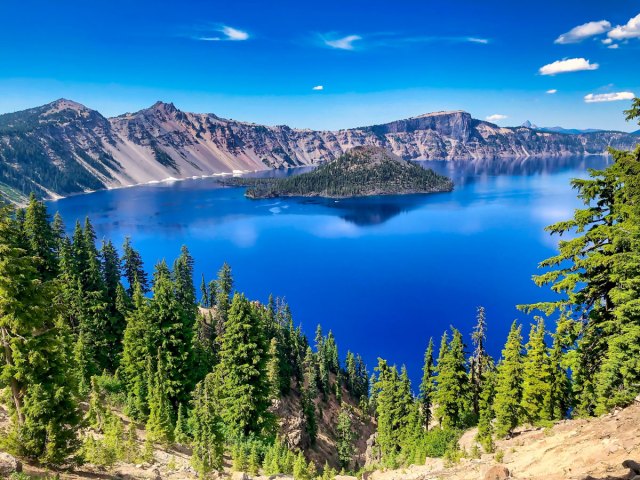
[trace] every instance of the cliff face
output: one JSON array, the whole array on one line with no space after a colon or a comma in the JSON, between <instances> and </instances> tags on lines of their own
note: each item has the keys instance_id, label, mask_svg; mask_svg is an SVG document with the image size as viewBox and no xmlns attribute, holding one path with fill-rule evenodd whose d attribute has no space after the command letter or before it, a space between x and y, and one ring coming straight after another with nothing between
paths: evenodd
<instances>
[{"instance_id":1,"label":"cliff face","mask_svg":"<svg viewBox=\"0 0 640 480\"><path fill-rule=\"evenodd\" d=\"M264 126L220 118L212 114L183 113L172 104L159 102L147 109L109 119L97 112L69 100L59 100L48 105L10 114L0 115L0 192L15 200L33 191L45 198L91 190L131 185L170 178L190 178L225 172L255 170L316 164L333 160L352 147L370 145L382 147L405 159L419 160L438 159L486 159L537 156L559 156L604 153L609 146L628 150L640 142L640 137L620 132L598 132L573 135L539 131L524 127L506 128L472 118L468 113L460 111L433 113L380 125L335 131L315 131L279 126Z\"/></svg>"}]
</instances>

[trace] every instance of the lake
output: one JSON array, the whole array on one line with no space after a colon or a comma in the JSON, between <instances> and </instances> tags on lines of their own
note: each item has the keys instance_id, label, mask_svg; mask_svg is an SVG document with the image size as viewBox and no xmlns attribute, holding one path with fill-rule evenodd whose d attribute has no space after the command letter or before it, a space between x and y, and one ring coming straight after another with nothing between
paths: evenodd
<instances>
[{"instance_id":1,"label":"lake","mask_svg":"<svg viewBox=\"0 0 640 480\"><path fill-rule=\"evenodd\" d=\"M420 162L455 181L455 190L450 193L341 200L293 199L248 200L243 197L244 189L221 187L215 179L200 179L97 192L49 203L51 211L60 210L70 231L75 221L89 215L99 238L111 238L119 247L127 234L144 257L148 271L163 257L171 263L185 243L196 261L196 286L203 272L210 280L225 260L232 266L236 288L252 299L266 301L270 293L287 298L295 319L311 338L318 323L335 333L342 357L348 349L362 354L371 371L379 355L394 363L407 365L413 381L419 382L424 350L432 335L437 345L444 330L451 324L462 330L469 345L478 305L486 307L489 328L487 345L492 355L499 355L511 322L516 318L528 325L533 318L518 311L514 305L553 298L548 289L536 287L531 280L539 261L554 253L557 240L543 231L546 225L569 217L580 204L569 184L571 178L587 176L587 168L602 168L611 160L604 157L433 162ZM289 175L297 171L271 172L267 175Z\"/></svg>"}]
</instances>

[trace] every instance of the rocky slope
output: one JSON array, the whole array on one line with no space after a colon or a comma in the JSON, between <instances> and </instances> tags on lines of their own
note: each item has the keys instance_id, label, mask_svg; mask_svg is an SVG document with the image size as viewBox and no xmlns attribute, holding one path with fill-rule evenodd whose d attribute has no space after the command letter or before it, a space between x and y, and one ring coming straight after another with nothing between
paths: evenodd
<instances>
[{"instance_id":1,"label":"rocky slope","mask_svg":"<svg viewBox=\"0 0 640 480\"><path fill-rule=\"evenodd\" d=\"M404 469L366 471L362 478L366 480L502 480L508 478L527 480L622 480L635 479L638 474L630 469L627 460L640 461L640 438L637 433L640 420L640 397L635 404L627 408L596 418L563 421L548 429L519 429L511 439L497 441L497 454L484 454L477 458L463 458L458 464L448 465L441 459L428 459L424 465L413 465ZM158 449L154 452L155 464L118 464L108 471L98 469L87 464L74 472L60 472L60 478L71 480L96 478L109 479L147 479L196 480L197 476L189 465L190 450L179 447L168 449ZM475 430L469 430L462 437L460 445L467 453L471 452ZM23 470L31 475L46 477L48 472L38 465L26 464ZM228 467L224 474L217 477L233 480L250 480L246 474L232 473ZM297 408L294 404L280 405L281 413L292 407L293 414L288 426L294 426ZM4 465L12 465L11 457L0 453L0 471ZM360 439L370 432L371 426L362 429L358 425L357 432ZM293 437L285 432L288 441L298 437L297 428L292 428ZM7 421L5 412L0 409L0 426ZM357 480L353 477L338 476L335 480ZM274 477L258 476L254 480L273 480ZM326 421L332 414L329 408L322 421ZM144 430L137 432L140 439L144 438ZM283 480L294 480L289 476L279 476Z\"/></svg>"},{"instance_id":2,"label":"rocky slope","mask_svg":"<svg viewBox=\"0 0 640 480\"><path fill-rule=\"evenodd\" d=\"M225 119L215 115L181 112L173 104L158 102L147 109L108 119L97 112L72 101L62 99L43 106L0 116L0 193L16 202L32 191L49 198L98 189L119 187L168 179L206 176L215 174L317 164L334 159L355 146L371 145L383 147L406 160L429 159L483 159L536 156L556 156L604 153L609 146L627 149L640 142L640 137L620 132L597 132L577 135L543 132L524 127L506 128L472 118L468 113L461 111L432 113L380 125L334 131L317 131L279 126L265 126Z\"/></svg>"}]
</instances>

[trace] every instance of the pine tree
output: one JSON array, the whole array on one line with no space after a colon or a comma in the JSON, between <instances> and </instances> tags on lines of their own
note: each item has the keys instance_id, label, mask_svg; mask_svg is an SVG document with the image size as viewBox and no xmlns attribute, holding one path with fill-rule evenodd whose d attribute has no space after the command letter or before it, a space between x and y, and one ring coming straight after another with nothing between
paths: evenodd
<instances>
[{"instance_id":1,"label":"pine tree","mask_svg":"<svg viewBox=\"0 0 640 480\"><path fill-rule=\"evenodd\" d=\"M278 341L274 336L269 343L268 360L266 372L268 382L270 387L269 392L269 397L272 401L279 397L280 389L279 359L278 354Z\"/></svg>"},{"instance_id":2,"label":"pine tree","mask_svg":"<svg viewBox=\"0 0 640 480\"><path fill-rule=\"evenodd\" d=\"M141 287L135 282L133 299L134 307L126 320L127 324L123 338L123 351L120 371L127 389L127 404L126 413L136 419L140 420L145 419L148 412L148 386L150 379L148 375L147 366L153 356L153 340L151 336L151 309L148 301L143 295Z\"/></svg>"},{"instance_id":3,"label":"pine tree","mask_svg":"<svg viewBox=\"0 0 640 480\"><path fill-rule=\"evenodd\" d=\"M184 408L183 404L179 404L178 412L174 432L174 441L179 444L186 445L188 444L190 440L189 435L188 418Z\"/></svg>"},{"instance_id":4,"label":"pine tree","mask_svg":"<svg viewBox=\"0 0 640 480\"><path fill-rule=\"evenodd\" d=\"M526 355L523 362L523 379L521 404L523 419L534 425L550 420L549 401L551 382L551 376L548 350L545 341L545 328L544 321L539 317L537 324L532 325L526 349Z\"/></svg>"},{"instance_id":5,"label":"pine tree","mask_svg":"<svg viewBox=\"0 0 640 480\"><path fill-rule=\"evenodd\" d=\"M215 296L216 314L215 318L216 324L216 337L220 340L225 331L227 319L231 302L231 295L233 291L233 279L230 266L225 262L218 273L218 277L215 286Z\"/></svg>"},{"instance_id":6,"label":"pine tree","mask_svg":"<svg viewBox=\"0 0 640 480\"><path fill-rule=\"evenodd\" d=\"M467 425L470 412L469 397L469 384L464 353L464 346L461 333L452 327L452 340L448 345L437 366L437 387L434 397L434 402L436 406L435 414L443 428L461 428Z\"/></svg>"},{"instance_id":7,"label":"pine tree","mask_svg":"<svg viewBox=\"0 0 640 480\"><path fill-rule=\"evenodd\" d=\"M192 459L193 466L200 475L204 476L213 470L221 469L223 465L224 439L221 426L221 419L218 409L214 386L217 382L213 374L209 374L205 379L197 385L193 393L193 406L191 414L193 438L192 445L193 452Z\"/></svg>"},{"instance_id":8,"label":"pine tree","mask_svg":"<svg viewBox=\"0 0 640 480\"><path fill-rule=\"evenodd\" d=\"M485 379L483 383L483 388L480 395L479 408L480 406L478 425L478 431L476 439L482 446L486 453L492 453L495 448L493 438L494 432L493 423L494 415L493 403L495 394L496 378L495 370L491 370L485 373Z\"/></svg>"},{"instance_id":9,"label":"pine tree","mask_svg":"<svg viewBox=\"0 0 640 480\"><path fill-rule=\"evenodd\" d=\"M494 403L495 421L495 432L498 437L504 437L510 434L517 425L522 416L521 407L523 376L522 341L521 328L514 320L512 325L503 351L501 360L497 367L497 372Z\"/></svg>"},{"instance_id":10,"label":"pine tree","mask_svg":"<svg viewBox=\"0 0 640 480\"><path fill-rule=\"evenodd\" d=\"M472 342L474 346L474 350L470 360L469 370L471 386L472 402L473 409L476 419L479 415L479 405L481 392L483 388L484 375L493 363L485 348L487 324L486 323L486 315L484 307L480 306L477 311L477 322L472 334Z\"/></svg>"},{"instance_id":11,"label":"pine tree","mask_svg":"<svg viewBox=\"0 0 640 480\"><path fill-rule=\"evenodd\" d=\"M49 282L40 280L37 266L22 244L21 226L17 223L10 208L3 206L0 210L0 337L3 347L2 363L0 374L3 384L9 387L11 425L7 442L18 454L52 464L62 464L78 447L76 431L80 418L75 396L76 388L74 376L70 370L72 341L67 327L51 310L53 292Z\"/></svg>"},{"instance_id":12,"label":"pine tree","mask_svg":"<svg viewBox=\"0 0 640 480\"><path fill-rule=\"evenodd\" d=\"M423 419L423 425L425 429L428 429L431 421L431 413L433 406L433 398L435 391L435 386L433 377L435 372L434 355L434 347L433 338L430 338L428 346L424 356L423 375L420 387L420 393L421 415Z\"/></svg>"},{"instance_id":13,"label":"pine tree","mask_svg":"<svg viewBox=\"0 0 640 480\"><path fill-rule=\"evenodd\" d=\"M134 292L134 287L137 282L143 294L149 291L148 277L145 271L142 259L139 253L132 247L130 238L126 236L123 247L122 270L129 286L127 291L130 296L133 296Z\"/></svg>"},{"instance_id":14,"label":"pine tree","mask_svg":"<svg viewBox=\"0 0 640 480\"><path fill-rule=\"evenodd\" d=\"M341 468L342 468L348 471L352 463L354 452L354 445L355 435L353 431L351 418L348 410L343 406L339 413L336 428L336 447L338 452L338 456Z\"/></svg>"},{"instance_id":15,"label":"pine tree","mask_svg":"<svg viewBox=\"0 0 640 480\"><path fill-rule=\"evenodd\" d=\"M230 433L235 436L248 435L253 432L258 434L270 422L267 410L270 404L270 387L267 375L268 345L261 320L248 300L241 294L235 294L230 308L220 349L220 360L216 368L220 382L217 392L221 408L221 414Z\"/></svg>"},{"instance_id":16,"label":"pine tree","mask_svg":"<svg viewBox=\"0 0 640 480\"><path fill-rule=\"evenodd\" d=\"M161 350L158 355L155 374L151 377L148 389L149 393L148 406L149 404L149 416L146 426L147 435L155 442L165 444L170 444L173 440L174 427L172 416L172 407L169 398L167 386L169 382L164 363L164 358Z\"/></svg>"},{"instance_id":17,"label":"pine tree","mask_svg":"<svg viewBox=\"0 0 640 480\"><path fill-rule=\"evenodd\" d=\"M126 324L123 310L125 301L124 290L120 282L121 275L120 270L120 261L116 249L110 241L103 242L103 244L100 252L102 277L105 288L105 293L109 319L106 325L107 329L103 334L106 340L113 347L108 350L106 368L111 372L115 372L118 365L118 360L122 350L122 341Z\"/></svg>"},{"instance_id":18,"label":"pine tree","mask_svg":"<svg viewBox=\"0 0 640 480\"><path fill-rule=\"evenodd\" d=\"M560 323L557 330L553 337L553 343L550 355L550 383L548 391L548 397L545 402L549 418L552 420L560 420L566 418L570 409L571 403L571 383L566 369L563 364L565 343L561 325Z\"/></svg>"},{"instance_id":19,"label":"pine tree","mask_svg":"<svg viewBox=\"0 0 640 480\"><path fill-rule=\"evenodd\" d=\"M44 202L37 200L33 192L30 196L28 205L25 211L25 215L23 227L24 232L27 242L27 248L32 255L37 258L36 267L40 277L44 280L51 280L56 276L58 268L56 254L57 248L57 244L53 229L50 223L50 219Z\"/></svg>"},{"instance_id":20,"label":"pine tree","mask_svg":"<svg viewBox=\"0 0 640 480\"><path fill-rule=\"evenodd\" d=\"M163 353L167 379L166 391L175 414L179 404L187 401L193 385L194 375L194 359L192 347L193 332L195 318L189 312L185 310L171 278L171 274L165 262L160 262L155 268L153 285L152 289L153 297L150 306L150 332L152 355L159 351Z\"/></svg>"}]
</instances>

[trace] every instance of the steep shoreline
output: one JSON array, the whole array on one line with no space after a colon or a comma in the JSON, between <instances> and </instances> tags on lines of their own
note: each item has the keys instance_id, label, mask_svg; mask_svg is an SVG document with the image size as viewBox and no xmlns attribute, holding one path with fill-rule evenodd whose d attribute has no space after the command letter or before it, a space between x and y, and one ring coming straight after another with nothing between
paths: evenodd
<instances>
[{"instance_id":1,"label":"steep shoreline","mask_svg":"<svg viewBox=\"0 0 640 480\"><path fill-rule=\"evenodd\" d=\"M266 126L226 119L214 115L181 112L173 104L158 102L148 109L111 118L72 101L62 99L40 107L0 116L0 189L13 203L34 191L40 198L50 198L88 191L156 182L169 178L183 179L221 174L323 164L334 160L351 148L359 146L375 146L384 148L404 160L453 160L494 159L603 154L609 148L630 149L640 142L640 136L619 132L598 132L579 134L550 133L524 127L503 128L488 122L474 119L464 111L438 112L379 125L335 131L317 131L279 126Z\"/></svg>"}]
</instances>

